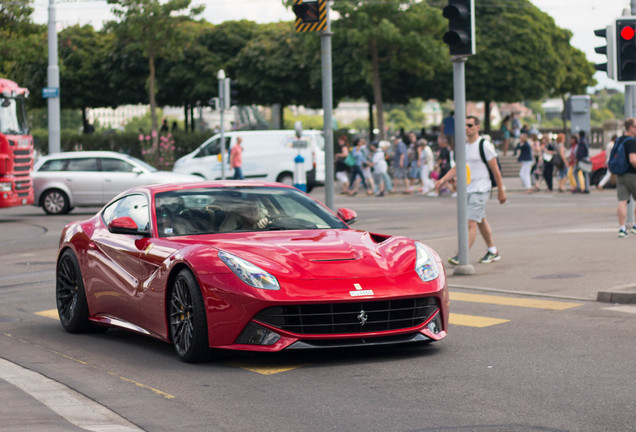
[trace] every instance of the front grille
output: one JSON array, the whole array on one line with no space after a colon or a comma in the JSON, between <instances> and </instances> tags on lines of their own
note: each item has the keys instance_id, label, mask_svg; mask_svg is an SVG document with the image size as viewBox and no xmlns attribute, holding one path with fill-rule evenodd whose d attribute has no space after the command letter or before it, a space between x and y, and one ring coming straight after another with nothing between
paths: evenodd
<instances>
[{"instance_id":1,"label":"front grille","mask_svg":"<svg viewBox=\"0 0 636 432\"><path fill-rule=\"evenodd\" d=\"M16 181L15 184L15 188L17 191L22 190L27 190L31 188L31 182L27 180L28 181Z\"/></svg>"},{"instance_id":2,"label":"front grille","mask_svg":"<svg viewBox=\"0 0 636 432\"><path fill-rule=\"evenodd\" d=\"M19 156L29 156L31 152L31 150L21 150L18 149L14 150L14 155Z\"/></svg>"},{"instance_id":3,"label":"front grille","mask_svg":"<svg viewBox=\"0 0 636 432\"><path fill-rule=\"evenodd\" d=\"M14 161L15 164L30 164L31 160L30 158L15 158Z\"/></svg>"},{"instance_id":4,"label":"front grille","mask_svg":"<svg viewBox=\"0 0 636 432\"><path fill-rule=\"evenodd\" d=\"M30 171L31 169L32 168L28 165L24 166L14 166L14 171L18 172L19 171Z\"/></svg>"},{"instance_id":5,"label":"front grille","mask_svg":"<svg viewBox=\"0 0 636 432\"><path fill-rule=\"evenodd\" d=\"M278 306L263 309L254 319L282 330L298 334L337 334L377 332L410 328L418 326L425 322L436 312L438 308L435 298L429 297L421 298L359 302Z\"/></svg>"}]
</instances>

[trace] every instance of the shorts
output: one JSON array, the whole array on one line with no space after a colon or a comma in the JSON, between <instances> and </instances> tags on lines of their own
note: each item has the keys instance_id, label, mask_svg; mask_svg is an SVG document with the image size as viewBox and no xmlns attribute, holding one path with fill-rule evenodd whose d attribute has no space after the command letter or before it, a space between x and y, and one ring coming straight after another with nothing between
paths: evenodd
<instances>
[{"instance_id":1,"label":"shorts","mask_svg":"<svg viewBox=\"0 0 636 432\"><path fill-rule=\"evenodd\" d=\"M625 174L616 176L616 180L617 196L619 201L625 201L629 200L630 196L636 197L636 174L630 173Z\"/></svg>"},{"instance_id":2,"label":"shorts","mask_svg":"<svg viewBox=\"0 0 636 432\"><path fill-rule=\"evenodd\" d=\"M395 167L394 174L394 178L399 179L403 179L407 178L407 169L403 167Z\"/></svg>"},{"instance_id":3,"label":"shorts","mask_svg":"<svg viewBox=\"0 0 636 432\"><path fill-rule=\"evenodd\" d=\"M477 193L468 193L467 218L469 220L475 221L479 224L486 216L486 204L490 196L490 192L481 192Z\"/></svg>"}]
</instances>

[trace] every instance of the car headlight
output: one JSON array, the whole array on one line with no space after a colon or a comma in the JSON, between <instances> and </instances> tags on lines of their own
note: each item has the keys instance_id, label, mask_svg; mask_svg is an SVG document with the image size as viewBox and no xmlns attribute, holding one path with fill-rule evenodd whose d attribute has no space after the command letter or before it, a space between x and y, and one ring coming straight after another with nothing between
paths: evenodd
<instances>
[{"instance_id":1,"label":"car headlight","mask_svg":"<svg viewBox=\"0 0 636 432\"><path fill-rule=\"evenodd\" d=\"M276 278L259 267L243 259L223 251L219 251L218 256L242 281L251 286L256 288L272 290L279 290L280 286Z\"/></svg>"},{"instance_id":2,"label":"car headlight","mask_svg":"<svg viewBox=\"0 0 636 432\"><path fill-rule=\"evenodd\" d=\"M5 192L11 192L12 190L12 183L10 182L0 182L0 191Z\"/></svg>"},{"instance_id":3,"label":"car headlight","mask_svg":"<svg viewBox=\"0 0 636 432\"><path fill-rule=\"evenodd\" d=\"M439 277L439 269L435 260L435 259L429 251L423 244L417 242L415 243L416 247L417 257L415 266L415 270L422 280L425 282L433 280Z\"/></svg>"}]
</instances>

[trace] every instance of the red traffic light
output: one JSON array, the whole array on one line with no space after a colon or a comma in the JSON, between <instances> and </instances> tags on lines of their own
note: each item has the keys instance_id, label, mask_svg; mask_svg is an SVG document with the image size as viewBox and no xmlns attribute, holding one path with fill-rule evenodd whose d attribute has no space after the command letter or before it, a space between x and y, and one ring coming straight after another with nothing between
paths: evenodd
<instances>
[{"instance_id":1,"label":"red traffic light","mask_svg":"<svg viewBox=\"0 0 636 432\"><path fill-rule=\"evenodd\" d=\"M620 33L621 37L625 40L630 40L634 38L635 34L634 28L631 27L631 26L627 26L622 29Z\"/></svg>"}]
</instances>

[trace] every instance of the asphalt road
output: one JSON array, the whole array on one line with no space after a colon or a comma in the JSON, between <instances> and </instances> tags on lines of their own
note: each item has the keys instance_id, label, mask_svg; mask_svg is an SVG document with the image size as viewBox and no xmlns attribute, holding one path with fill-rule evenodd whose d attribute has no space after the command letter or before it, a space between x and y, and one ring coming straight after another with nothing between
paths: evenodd
<instances>
[{"instance_id":1,"label":"asphalt road","mask_svg":"<svg viewBox=\"0 0 636 432\"><path fill-rule=\"evenodd\" d=\"M451 325L448 337L439 343L409 348L343 350L265 355L227 352L218 362L192 365L179 362L170 345L118 330L98 334L72 335L65 333L55 318L54 270L59 232L66 222L87 217L97 209L75 211L65 216L47 217L37 208L5 209L0 212L0 357L65 386L142 430L267 431L631 431L636 429L633 419L636 355L636 307L595 302L598 289L636 282L633 260L636 237L616 239L615 196L610 191L582 196L543 193L527 196L511 191L508 205L489 203L488 212L503 261L487 265L476 263L485 250L479 239L470 255L476 275L448 277L451 288ZM383 198L338 196L335 204L356 209L360 217L354 228L412 236L431 245L445 258L456 251L454 199L395 195ZM83 429L10 382L0 379L0 399L13 402L0 404L0 431L64 431L93 430L83 422ZM121 425L107 430L134 430ZM321 199L321 189L313 194ZM57 397L62 405L68 399Z\"/></svg>"}]
</instances>

